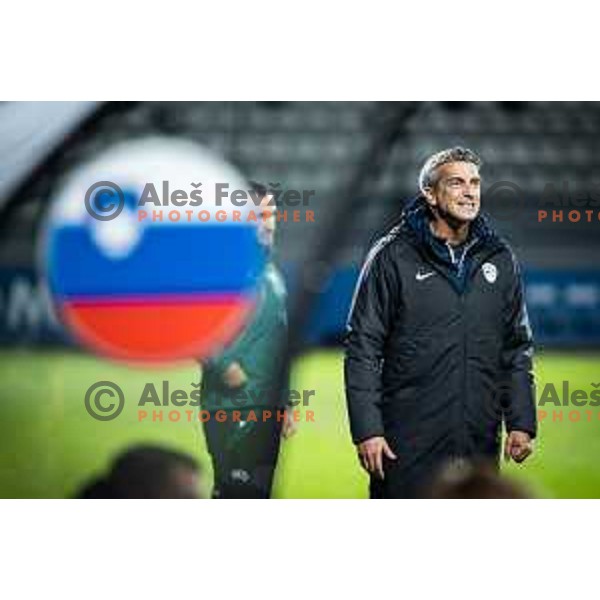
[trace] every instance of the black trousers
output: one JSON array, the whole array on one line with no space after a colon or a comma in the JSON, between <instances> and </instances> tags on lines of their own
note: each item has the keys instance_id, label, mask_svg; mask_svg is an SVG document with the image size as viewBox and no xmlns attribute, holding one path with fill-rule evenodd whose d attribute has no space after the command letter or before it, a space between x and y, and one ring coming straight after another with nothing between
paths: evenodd
<instances>
[{"instance_id":1,"label":"black trousers","mask_svg":"<svg viewBox=\"0 0 600 600\"><path fill-rule=\"evenodd\" d=\"M398 459L393 461L384 456L383 464L385 479L381 479L375 475L371 475L369 490L371 499L396 499L400 498L411 499L430 498L434 485L443 471L453 464L465 462L479 464L484 463L488 466L494 466L498 469L498 453L493 454L480 452L470 452L461 454L453 453L432 453L419 457L419 460L412 461L410 456L397 453Z\"/></svg>"},{"instance_id":2,"label":"black trousers","mask_svg":"<svg viewBox=\"0 0 600 600\"><path fill-rule=\"evenodd\" d=\"M428 456L418 463L406 466L402 464L402 456L393 461L383 456L385 480L380 479L378 475L371 475L369 489L371 499L394 499L398 498L413 499L427 497L428 489L444 462L443 458Z\"/></svg>"},{"instance_id":3,"label":"black trousers","mask_svg":"<svg viewBox=\"0 0 600 600\"><path fill-rule=\"evenodd\" d=\"M257 421L233 421L231 411L226 420L218 421L215 417L215 413L211 412L211 418L203 423L208 449L212 459L214 477L213 498L269 498L279 451L282 422L274 417L262 421L262 410L256 409ZM275 408L271 413L276 414Z\"/></svg>"}]
</instances>

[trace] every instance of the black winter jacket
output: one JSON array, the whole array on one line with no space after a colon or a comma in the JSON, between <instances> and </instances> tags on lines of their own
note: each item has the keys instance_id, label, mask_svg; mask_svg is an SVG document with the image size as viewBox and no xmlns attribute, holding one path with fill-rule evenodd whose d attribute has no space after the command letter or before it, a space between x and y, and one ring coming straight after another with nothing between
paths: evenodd
<instances>
[{"instance_id":1,"label":"black winter jacket","mask_svg":"<svg viewBox=\"0 0 600 600\"><path fill-rule=\"evenodd\" d=\"M360 273L349 316L346 339L345 372L346 395L353 440L357 443L372 436L385 435L402 464L419 470L419 465L432 465L447 458L477 456L498 457L502 420L508 430L523 430L536 437L536 421L532 369L533 342L525 305L523 286L519 266L509 246L494 233L482 215L471 225L469 238L457 257L450 248L446 258L440 250L440 241L432 239L428 224L428 209L423 199L418 198L404 212L401 221L373 246Z\"/></svg>"}]
</instances>

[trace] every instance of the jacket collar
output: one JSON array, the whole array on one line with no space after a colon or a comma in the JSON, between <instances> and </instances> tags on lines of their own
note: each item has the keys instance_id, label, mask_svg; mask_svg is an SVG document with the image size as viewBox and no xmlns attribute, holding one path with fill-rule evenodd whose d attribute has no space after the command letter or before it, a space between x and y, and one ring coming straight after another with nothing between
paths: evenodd
<instances>
[{"instance_id":1,"label":"jacket collar","mask_svg":"<svg viewBox=\"0 0 600 600\"><path fill-rule=\"evenodd\" d=\"M400 225L402 232L412 244L418 247L421 251L425 251L429 254L437 255L436 247L441 243L434 237L429 225L431 217L429 206L422 195L418 195L409 201L402 213ZM466 243L469 247L470 254L487 254L498 249L503 243L490 224L488 216L484 213L480 213L470 226Z\"/></svg>"}]
</instances>

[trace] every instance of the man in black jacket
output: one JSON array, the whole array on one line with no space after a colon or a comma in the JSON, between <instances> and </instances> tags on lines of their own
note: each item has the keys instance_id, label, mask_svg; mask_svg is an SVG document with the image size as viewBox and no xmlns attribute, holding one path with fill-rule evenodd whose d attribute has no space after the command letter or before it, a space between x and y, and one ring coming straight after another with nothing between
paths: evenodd
<instances>
[{"instance_id":1,"label":"man in black jacket","mask_svg":"<svg viewBox=\"0 0 600 600\"><path fill-rule=\"evenodd\" d=\"M509 246L495 234L480 211L480 159L470 149L452 148L435 154L425 163L419 178L421 194L404 210L401 221L373 245L361 272L350 310L346 343L345 370L346 393L352 434L363 467L371 474L371 498L420 497L439 468L449 461L466 458L498 462L502 421L506 428L505 457L520 463L530 455L537 427L532 372L533 346L519 266Z\"/></svg>"}]
</instances>

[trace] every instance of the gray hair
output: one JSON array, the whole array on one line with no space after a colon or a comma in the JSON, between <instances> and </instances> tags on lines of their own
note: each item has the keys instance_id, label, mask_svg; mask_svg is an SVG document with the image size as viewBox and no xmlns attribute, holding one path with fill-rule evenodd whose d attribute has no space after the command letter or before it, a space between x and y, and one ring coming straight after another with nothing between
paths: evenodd
<instances>
[{"instance_id":1,"label":"gray hair","mask_svg":"<svg viewBox=\"0 0 600 600\"><path fill-rule=\"evenodd\" d=\"M468 162L475 165L479 168L482 164L482 161L476 153L469 149L458 146L443 150L432 155L427 159L420 172L418 181L420 190L424 191L425 188L432 187L437 183L436 172L438 168L442 165L453 162Z\"/></svg>"}]
</instances>

